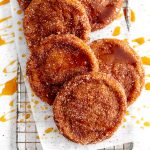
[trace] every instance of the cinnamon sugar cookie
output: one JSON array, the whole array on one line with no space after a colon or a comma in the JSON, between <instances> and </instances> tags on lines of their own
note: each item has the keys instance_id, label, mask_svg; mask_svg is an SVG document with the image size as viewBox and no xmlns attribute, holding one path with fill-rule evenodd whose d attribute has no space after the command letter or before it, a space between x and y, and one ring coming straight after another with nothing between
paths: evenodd
<instances>
[{"instance_id":1,"label":"cinnamon sugar cookie","mask_svg":"<svg viewBox=\"0 0 150 150\"><path fill-rule=\"evenodd\" d=\"M124 90L120 84L112 77L110 75L97 73L89 73L89 74L77 76L71 80L66 84L58 94L54 102L53 109L54 115L54 119L59 130L64 136L73 141L77 143L84 144L96 143L96 142L104 140L112 136L119 126L124 116L126 109L126 98Z\"/></svg>"},{"instance_id":2,"label":"cinnamon sugar cookie","mask_svg":"<svg viewBox=\"0 0 150 150\"><path fill-rule=\"evenodd\" d=\"M29 6L25 11L24 24L24 31L28 46L32 52L33 49L36 50L35 46L39 44L40 41L46 37L47 37L52 34L73 34L85 41L88 41L89 37L90 29L91 29L87 15L85 10L82 4L77 0L43 0L32 0Z\"/></svg>"},{"instance_id":3,"label":"cinnamon sugar cookie","mask_svg":"<svg viewBox=\"0 0 150 150\"><path fill-rule=\"evenodd\" d=\"M40 45L38 49L38 53L32 53L28 61L27 66L27 73L31 87L37 96L39 96L42 100L47 102L50 104L52 104L55 97L60 88L63 84L65 82L69 80L73 77L80 74L86 73L90 71L98 71L98 63L96 58L94 54L91 50L90 47L85 44L82 40L78 38L73 35L51 35L40 42Z\"/></svg>"},{"instance_id":4,"label":"cinnamon sugar cookie","mask_svg":"<svg viewBox=\"0 0 150 150\"><path fill-rule=\"evenodd\" d=\"M23 10L25 10L31 2L31 0L18 0L18 2L20 6Z\"/></svg>"},{"instance_id":5,"label":"cinnamon sugar cookie","mask_svg":"<svg viewBox=\"0 0 150 150\"><path fill-rule=\"evenodd\" d=\"M140 58L137 55L127 43L123 41L116 39L103 39L95 41L90 45L96 56L99 62L99 67L101 72L104 72L110 74L121 83L125 90L127 98L128 104L129 105L133 103L140 94L142 88L144 83L144 72Z\"/></svg>"},{"instance_id":6,"label":"cinnamon sugar cookie","mask_svg":"<svg viewBox=\"0 0 150 150\"><path fill-rule=\"evenodd\" d=\"M80 0L83 5L84 5L89 18L92 29L92 31L94 31L98 29L104 28L105 26L109 24L115 19L116 19L117 16L120 11L123 1L124 0Z\"/></svg>"}]
</instances>

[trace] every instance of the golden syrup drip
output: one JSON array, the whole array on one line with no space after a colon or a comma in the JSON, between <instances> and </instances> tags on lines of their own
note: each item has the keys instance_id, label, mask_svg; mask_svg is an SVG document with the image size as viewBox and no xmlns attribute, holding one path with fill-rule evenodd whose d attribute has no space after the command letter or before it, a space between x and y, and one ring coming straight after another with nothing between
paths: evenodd
<instances>
[{"instance_id":1,"label":"golden syrup drip","mask_svg":"<svg viewBox=\"0 0 150 150\"><path fill-rule=\"evenodd\" d=\"M15 33L14 32L10 34L13 35L11 36L15 37Z\"/></svg>"},{"instance_id":2,"label":"golden syrup drip","mask_svg":"<svg viewBox=\"0 0 150 150\"><path fill-rule=\"evenodd\" d=\"M0 31L7 29L12 28L12 25L8 26L5 27L0 29Z\"/></svg>"},{"instance_id":3,"label":"golden syrup drip","mask_svg":"<svg viewBox=\"0 0 150 150\"><path fill-rule=\"evenodd\" d=\"M17 117L11 117L13 118L6 119L7 115L8 114L16 111L14 109L1 116L0 117L0 122L5 122L13 119Z\"/></svg>"},{"instance_id":4,"label":"golden syrup drip","mask_svg":"<svg viewBox=\"0 0 150 150\"><path fill-rule=\"evenodd\" d=\"M9 44L14 43L14 40L10 41L5 44Z\"/></svg>"},{"instance_id":5,"label":"golden syrup drip","mask_svg":"<svg viewBox=\"0 0 150 150\"><path fill-rule=\"evenodd\" d=\"M14 100L12 100L11 102L10 100L9 106L12 106L10 107L14 106Z\"/></svg>"},{"instance_id":6,"label":"golden syrup drip","mask_svg":"<svg viewBox=\"0 0 150 150\"><path fill-rule=\"evenodd\" d=\"M15 112L15 109L14 109L10 111L11 112ZM9 113L9 112L8 112L8 113Z\"/></svg>"},{"instance_id":7,"label":"golden syrup drip","mask_svg":"<svg viewBox=\"0 0 150 150\"><path fill-rule=\"evenodd\" d=\"M120 26L117 26L114 30L112 35L114 36L118 36L119 35L121 30Z\"/></svg>"},{"instance_id":8,"label":"golden syrup drip","mask_svg":"<svg viewBox=\"0 0 150 150\"><path fill-rule=\"evenodd\" d=\"M123 41L127 43L128 43L128 39L125 38Z\"/></svg>"},{"instance_id":9,"label":"golden syrup drip","mask_svg":"<svg viewBox=\"0 0 150 150\"><path fill-rule=\"evenodd\" d=\"M136 124L140 124L140 121L138 120L137 119Z\"/></svg>"},{"instance_id":10,"label":"golden syrup drip","mask_svg":"<svg viewBox=\"0 0 150 150\"><path fill-rule=\"evenodd\" d=\"M30 118L30 114L26 114L25 117L25 119L29 119Z\"/></svg>"},{"instance_id":11,"label":"golden syrup drip","mask_svg":"<svg viewBox=\"0 0 150 150\"><path fill-rule=\"evenodd\" d=\"M147 90L150 90L150 83L147 83L145 86L146 91Z\"/></svg>"},{"instance_id":12,"label":"golden syrup drip","mask_svg":"<svg viewBox=\"0 0 150 150\"><path fill-rule=\"evenodd\" d=\"M0 2L0 6L4 5L10 2L10 0L3 0Z\"/></svg>"},{"instance_id":13,"label":"golden syrup drip","mask_svg":"<svg viewBox=\"0 0 150 150\"><path fill-rule=\"evenodd\" d=\"M25 56L26 58L26 54L22 54L23 59Z\"/></svg>"},{"instance_id":14,"label":"golden syrup drip","mask_svg":"<svg viewBox=\"0 0 150 150\"><path fill-rule=\"evenodd\" d=\"M14 32L13 32L9 34L1 34L0 36L10 36L10 35L14 36Z\"/></svg>"},{"instance_id":15,"label":"golden syrup drip","mask_svg":"<svg viewBox=\"0 0 150 150\"><path fill-rule=\"evenodd\" d=\"M131 118L136 119L136 116L131 116Z\"/></svg>"},{"instance_id":16,"label":"golden syrup drip","mask_svg":"<svg viewBox=\"0 0 150 150\"><path fill-rule=\"evenodd\" d=\"M16 70L11 71L13 72L8 72L6 68L4 68L3 73L14 73L18 71Z\"/></svg>"},{"instance_id":17,"label":"golden syrup drip","mask_svg":"<svg viewBox=\"0 0 150 150\"><path fill-rule=\"evenodd\" d=\"M130 17L131 22L135 22L136 18L135 13L132 9L131 11L131 19Z\"/></svg>"},{"instance_id":18,"label":"golden syrup drip","mask_svg":"<svg viewBox=\"0 0 150 150\"><path fill-rule=\"evenodd\" d=\"M10 62L9 66L14 64L16 61L17 60L14 60Z\"/></svg>"},{"instance_id":19,"label":"golden syrup drip","mask_svg":"<svg viewBox=\"0 0 150 150\"><path fill-rule=\"evenodd\" d=\"M41 106L42 111L43 110L47 110L49 108L46 106Z\"/></svg>"},{"instance_id":20,"label":"golden syrup drip","mask_svg":"<svg viewBox=\"0 0 150 150\"><path fill-rule=\"evenodd\" d=\"M48 108L49 107L45 106L45 110L48 110Z\"/></svg>"},{"instance_id":21,"label":"golden syrup drip","mask_svg":"<svg viewBox=\"0 0 150 150\"><path fill-rule=\"evenodd\" d=\"M147 74L146 77L150 77L150 74Z\"/></svg>"},{"instance_id":22,"label":"golden syrup drip","mask_svg":"<svg viewBox=\"0 0 150 150\"><path fill-rule=\"evenodd\" d=\"M142 57L141 56L142 62L145 66L146 65L150 65L150 58L146 56Z\"/></svg>"},{"instance_id":23,"label":"golden syrup drip","mask_svg":"<svg viewBox=\"0 0 150 150\"><path fill-rule=\"evenodd\" d=\"M139 44L140 45L144 44L145 41L144 37L140 37L131 41L134 42L135 42Z\"/></svg>"},{"instance_id":24,"label":"golden syrup drip","mask_svg":"<svg viewBox=\"0 0 150 150\"><path fill-rule=\"evenodd\" d=\"M22 40L23 39L20 35L19 38L19 40Z\"/></svg>"},{"instance_id":25,"label":"golden syrup drip","mask_svg":"<svg viewBox=\"0 0 150 150\"><path fill-rule=\"evenodd\" d=\"M6 68L4 68L3 73L8 73Z\"/></svg>"},{"instance_id":26,"label":"golden syrup drip","mask_svg":"<svg viewBox=\"0 0 150 150\"><path fill-rule=\"evenodd\" d=\"M2 115L0 118L0 122L6 122L7 120L5 115Z\"/></svg>"},{"instance_id":27,"label":"golden syrup drip","mask_svg":"<svg viewBox=\"0 0 150 150\"><path fill-rule=\"evenodd\" d=\"M23 29L21 28L17 29L20 31L23 31Z\"/></svg>"},{"instance_id":28,"label":"golden syrup drip","mask_svg":"<svg viewBox=\"0 0 150 150\"><path fill-rule=\"evenodd\" d=\"M20 121L18 122L23 123L24 121L24 119L20 119Z\"/></svg>"},{"instance_id":29,"label":"golden syrup drip","mask_svg":"<svg viewBox=\"0 0 150 150\"><path fill-rule=\"evenodd\" d=\"M7 71L7 67L11 66L12 65L17 61L15 60L12 61L4 68L3 73L11 73ZM11 72L15 72L17 71L13 71Z\"/></svg>"},{"instance_id":30,"label":"golden syrup drip","mask_svg":"<svg viewBox=\"0 0 150 150\"><path fill-rule=\"evenodd\" d=\"M0 96L8 95L12 95L16 92L17 88L16 78L12 78L14 79L10 80L4 84L5 86L0 94Z\"/></svg>"},{"instance_id":31,"label":"golden syrup drip","mask_svg":"<svg viewBox=\"0 0 150 150\"><path fill-rule=\"evenodd\" d=\"M40 109L45 110L45 107L43 106L40 107L42 108Z\"/></svg>"},{"instance_id":32,"label":"golden syrup drip","mask_svg":"<svg viewBox=\"0 0 150 150\"><path fill-rule=\"evenodd\" d=\"M144 122L144 126L149 127L150 127L150 122Z\"/></svg>"},{"instance_id":33,"label":"golden syrup drip","mask_svg":"<svg viewBox=\"0 0 150 150\"><path fill-rule=\"evenodd\" d=\"M34 101L35 106L36 105L39 104L39 101Z\"/></svg>"},{"instance_id":34,"label":"golden syrup drip","mask_svg":"<svg viewBox=\"0 0 150 150\"><path fill-rule=\"evenodd\" d=\"M31 109L31 105L30 104L26 107L29 109Z\"/></svg>"},{"instance_id":35,"label":"golden syrup drip","mask_svg":"<svg viewBox=\"0 0 150 150\"><path fill-rule=\"evenodd\" d=\"M0 37L0 46L4 45L5 44L7 43Z\"/></svg>"},{"instance_id":36,"label":"golden syrup drip","mask_svg":"<svg viewBox=\"0 0 150 150\"><path fill-rule=\"evenodd\" d=\"M16 23L19 25L22 23L19 21Z\"/></svg>"},{"instance_id":37,"label":"golden syrup drip","mask_svg":"<svg viewBox=\"0 0 150 150\"><path fill-rule=\"evenodd\" d=\"M53 132L58 132L58 129L54 129Z\"/></svg>"},{"instance_id":38,"label":"golden syrup drip","mask_svg":"<svg viewBox=\"0 0 150 150\"><path fill-rule=\"evenodd\" d=\"M122 11L121 13L118 14L117 19L120 19L123 15Z\"/></svg>"},{"instance_id":39,"label":"golden syrup drip","mask_svg":"<svg viewBox=\"0 0 150 150\"><path fill-rule=\"evenodd\" d=\"M18 15L22 14L22 10L18 10L17 13Z\"/></svg>"},{"instance_id":40,"label":"golden syrup drip","mask_svg":"<svg viewBox=\"0 0 150 150\"><path fill-rule=\"evenodd\" d=\"M130 115L128 110L127 112L126 110L126 116L129 116Z\"/></svg>"},{"instance_id":41,"label":"golden syrup drip","mask_svg":"<svg viewBox=\"0 0 150 150\"><path fill-rule=\"evenodd\" d=\"M0 18L0 23L1 23L8 20L9 19L13 17L9 16L1 19Z\"/></svg>"},{"instance_id":42,"label":"golden syrup drip","mask_svg":"<svg viewBox=\"0 0 150 150\"><path fill-rule=\"evenodd\" d=\"M47 128L45 131L46 135L47 134L53 131L53 128Z\"/></svg>"},{"instance_id":43,"label":"golden syrup drip","mask_svg":"<svg viewBox=\"0 0 150 150\"><path fill-rule=\"evenodd\" d=\"M14 42L14 40L7 42L0 38L0 46L7 44L15 43Z\"/></svg>"}]
</instances>

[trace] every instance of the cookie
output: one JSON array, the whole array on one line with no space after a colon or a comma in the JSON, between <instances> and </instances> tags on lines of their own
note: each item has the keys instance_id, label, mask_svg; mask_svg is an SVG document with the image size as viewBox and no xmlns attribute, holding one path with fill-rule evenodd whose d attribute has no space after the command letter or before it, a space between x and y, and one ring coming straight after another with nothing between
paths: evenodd
<instances>
[{"instance_id":1,"label":"cookie","mask_svg":"<svg viewBox=\"0 0 150 150\"><path fill-rule=\"evenodd\" d=\"M52 104L58 91L64 83L65 82L69 80L73 77L77 75L86 73L92 71L97 71L99 70L98 66L98 62L94 54L91 50L89 46L85 44L82 40L77 37L73 35L51 35L40 42L40 45L38 49L38 53L32 53L28 61L27 66L27 73L31 87L34 92L38 96L44 101L49 102L47 103Z\"/></svg>"},{"instance_id":2,"label":"cookie","mask_svg":"<svg viewBox=\"0 0 150 150\"><path fill-rule=\"evenodd\" d=\"M28 6L30 4L31 0L18 0L18 2L20 6L22 9L23 10L25 10Z\"/></svg>"},{"instance_id":3,"label":"cookie","mask_svg":"<svg viewBox=\"0 0 150 150\"><path fill-rule=\"evenodd\" d=\"M24 31L27 42L28 45L31 51L36 51L37 48L34 47L38 46L39 42L46 37L47 37L52 34L73 34L85 41L87 42L89 38L89 34L91 30L91 29L87 15L85 10L83 6L79 1L75 0L43 0L33 0L25 11L24 24Z\"/></svg>"},{"instance_id":4,"label":"cookie","mask_svg":"<svg viewBox=\"0 0 150 150\"><path fill-rule=\"evenodd\" d=\"M121 83L125 90L125 91L127 98L128 105L131 105L137 98L140 94L144 83L144 70L142 65L141 60L137 54L136 53L126 42L116 39L103 39L95 41L90 45L96 56L99 62L99 66L100 72L104 72L105 73L110 74L117 80Z\"/></svg>"},{"instance_id":5,"label":"cookie","mask_svg":"<svg viewBox=\"0 0 150 150\"><path fill-rule=\"evenodd\" d=\"M91 25L92 31L96 31L95 30L104 28L106 25L110 24L113 20L117 18L117 16L120 11L122 6L123 0L80 0L81 2L84 6L88 15L89 20Z\"/></svg>"},{"instance_id":6,"label":"cookie","mask_svg":"<svg viewBox=\"0 0 150 150\"><path fill-rule=\"evenodd\" d=\"M98 73L89 73L85 75L81 75L77 76L64 85L60 92L58 94L55 100L53 105L54 119L59 130L61 134L62 134L69 139L74 142L82 144L86 144L95 143L99 141L102 141L112 136L117 129L121 123L125 113L126 109L126 98L124 90L120 84L112 77L110 75Z\"/></svg>"}]
</instances>

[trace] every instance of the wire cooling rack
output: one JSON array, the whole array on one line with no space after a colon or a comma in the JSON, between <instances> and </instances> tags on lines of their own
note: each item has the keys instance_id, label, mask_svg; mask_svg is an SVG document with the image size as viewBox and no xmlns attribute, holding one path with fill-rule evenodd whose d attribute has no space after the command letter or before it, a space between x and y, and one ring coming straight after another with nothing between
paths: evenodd
<instances>
[{"instance_id":1,"label":"wire cooling rack","mask_svg":"<svg viewBox=\"0 0 150 150\"><path fill-rule=\"evenodd\" d=\"M29 102L27 93L25 85L21 71L20 65L18 63L17 80L18 84L17 97L17 103L16 101L17 107L17 111L16 128L16 140L17 150L42 150L42 149L37 132L35 122L33 118L31 109L30 102Z\"/></svg>"},{"instance_id":2,"label":"wire cooling rack","mask_svg":"<svg viewBox=\"0 0 150 150\"><path fill-rule=\"evenodd\" d=\"M18 84L17 97L17 110L16 129L16 140L17 150L42 150L42 148L38 135L36 128L35 122L33 118L29 100L28 101L28 96L27 94L25 85L21 71L20 65L18 64L17 80ZM100 150L132 150L133 148L133 143L127 143L125 144L116 146L102 149ZM126 19L128 30L130 29L129 14L128 0L125 0L124 6L123 7L126 11Z\"/></svg>"}]
</instances>

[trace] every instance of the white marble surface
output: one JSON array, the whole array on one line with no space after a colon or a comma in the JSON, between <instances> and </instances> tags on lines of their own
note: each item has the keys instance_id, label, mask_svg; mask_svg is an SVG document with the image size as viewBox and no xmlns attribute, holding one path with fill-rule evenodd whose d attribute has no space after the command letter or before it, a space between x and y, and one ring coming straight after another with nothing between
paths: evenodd
<instances>
[{"instance_id":1,"label":"white marble surface","mask_svg":"<svg viewBox=\"0 0 150 150\"><path fill-rule=\"evenodd\" d=\"M2 1L0 1L0 52L0 142L0 149L7 150L15 150L16 148L15 138L16 115L16 109L15 105L16 97L16 81L15 83L17 64L17 58L15 46L14 41L14 31L12 25L12 19L11 14L10 3L6 3L5 5L2 5Z\"/></svg>"}]
</instances>

